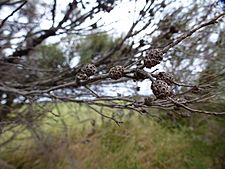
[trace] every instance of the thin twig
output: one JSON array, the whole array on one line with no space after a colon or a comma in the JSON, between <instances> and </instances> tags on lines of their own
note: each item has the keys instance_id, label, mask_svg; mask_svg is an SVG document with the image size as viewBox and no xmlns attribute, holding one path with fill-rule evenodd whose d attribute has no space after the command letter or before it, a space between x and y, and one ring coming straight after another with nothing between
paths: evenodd
<instances>
[{"instance_id":1,"label":"thin twig","mask_svg":"<svg viewBox=\"0 0 225 169\"><path fill-rule=\"evenodd\" d=\"M23 7L27 2L28 1L24 1L22 4L13 11L12 11L10 15L9 15L4 19L2 21L0 25L0 28L2 28L4 24L8 19L9 18L15 14L13 13L15 13Z\"/></svg>"},{"instance_id":2,"label":"thin twig","mask_svg":"<svg viewBox=\"0 0 225 169\"><path fill-rule=\"evenodd\" d=\"M88 104L86 105L95 111L95 112L99 114L105 118L107 118L114 121L119 127L121 123L124 123L121 121L119 121L112 117L106 115L102 113L93 107Z\"/></svg>"},{"instance_id":3,"label":"thin twig","mask_svg":"<svg viewBox=\"0 0 225 169\"><path fill-rule=\"evenodd\" d=\"M225 115L225 112L213 112L201 110L194 109L187 106L181 103L180 103L169 97L168 99L174 103L176 105L180 107L182 107L187 110L194 113L198 113L212 115Z\"/></svg>"},{"instance_id":4,"label":"thin twig","mask_svg":"<svg viewBox=\"0 0 225 169\"><path fill-rule=\"evenodd\" d=\"M87 86L85 85L84 87L90 91L95 97L100 98L100 96L95 92Z\"/></svg>"},{"instance_id":5,"label":"thin twig","mask_svg":"<svg viewBox=\"0 0 225 169\"><path fill-rule=\"evenodd\" d=\"M51 9L52 15L52 25L53 27L55 23L56 11L57 0L54 0L54 2L52 10Z\"/></svg>"},{"instance_id":6,"label":"thin twig","mask_svg":"<svg viewBox=\"0 0 225 169\"><path fill-rule=\"evenodd\" d=\"M201 24L192 30L182 35L176 40L173 42L169 44L165 47L164 46L163 52L165 53L171 48L175 46L185 39L190 36L197 31L202 28L216 23L218 22L216 21L225 15L225 12L222 13L209 21L205 23Z\"/></svg>"}]
</instances>

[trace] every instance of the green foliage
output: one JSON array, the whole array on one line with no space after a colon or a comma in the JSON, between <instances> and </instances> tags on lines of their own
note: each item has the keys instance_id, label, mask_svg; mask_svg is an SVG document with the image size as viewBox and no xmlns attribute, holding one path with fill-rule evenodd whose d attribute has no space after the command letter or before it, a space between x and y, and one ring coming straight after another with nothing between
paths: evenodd
<instances>
[{"instance_id":1,"label":"green foliage","mask_svg":"<svg viewBox=\"0 0 225 169\"><path fill-rule=\"evenodd\" d=\"M50 166L55 169L72 169L68 164L72 157L81 164L81 168L89 168L96 169L100 168L109 169L177 169L201 169L210 168L219 169L225 165L223 161L225 154L225 145L224 130L225 122L223 118L210 117L204 118L197 116L188 123L179 122L175 122L179 124L172 127L172 122L168 120L161 122L157 122L144 116L133 116L129 119L122 119L125 121L119 128L114 122L108 123L103 125L101 117L92 110L87 107L72 103L60 103L57 107L53 108L52 112L40 123L41 129L49 137L44 137L42 141L50 150L54 150L51 155L43 153L43 149L42 144L38 144L34 141L24 140L19 139L12 144L21 146L14 151L12 157L11 151L1 150L0 157L8 161L16 166L20 166L24 162L22 169L32 168L35 162L35 169L49 169ZM89 119L95 119L97 124L94 129L90 124ZM61 146L61 143L65 141L65 135L68 135L68 146ZM110 109L103 109L103 112L109 115ZM96 130L92 136L88 136L92 129ZM81 143L81 140L90 140L86 143ZM67 129L64 131L66 123ZM30 136L26 130L26 135ZM58 161L53 163L51 161Z\"/></svg>"},{"instance_id":2,"label":"green foliage","mask_svg":"<svg viewBox=\"0 0 225 169\"><path fill-rule=\"evenodd\" d=\"M37 49L38 55L38 66L42 68L57 68L62 67L65 63L65 58L62 52L57 46L53 45L42 45Z\"/></svg>"},{"instance_id":3,"label":"green foliage","mask_svg":"<svg viewBox=\"0 0 225 169\"><path fill-rule=\"evenodd\" d=\"M117 129L117 127L109 126L106 133L102 135L101 141L102 145L105 149L106 152L110 152L114 153L120 151L126 145L129 140L127 136L126 137L126 132L127 132L125 128L121 128Z\"/></svg>"},{"instance_id":4,"label":"green foliage","mask_svg":"<svg viewBox=\"0 0 225 169\"><path fill-rule=\"evenodd\" d=\"M77 49L81 57L80 60L81 63L89 63L96 55L101 54L111 49L115 46L116 41L119 39L115 40L111 37L108 35L104 33L95 33L97 34L92 34L88 36L87 36L82 40L81 41L77 47Z\"/></svg>"},{"instance_id":5,"label":"green foliage","mask_svg":"<svg viewBox=\"0 0 225 169\"><path fill-rule=\"evenodd\" d=\"M138 166L137 162L134 162L131 167L131 169L140 169Z\"/></svg>"}]
</instances>

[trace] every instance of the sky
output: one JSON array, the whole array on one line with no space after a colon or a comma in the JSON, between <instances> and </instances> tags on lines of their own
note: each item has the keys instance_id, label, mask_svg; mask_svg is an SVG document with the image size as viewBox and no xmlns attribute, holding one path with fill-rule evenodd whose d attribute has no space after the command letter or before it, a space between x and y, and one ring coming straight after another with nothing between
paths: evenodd
<instances>
[{"instance_id":1,"label":"sky","mask_svg":"<svg viewBox=\"0 0 225 169\"><path fill-rule=\"evenodd\" d=\"M106 24L120 32L126 32L129 27L134 19L136 15L136 14L141 7L143 7L145 1L143 0L139 0L137 3L136 1L122 0L122 2L117 5L114 10L109 13L104 13L104 15L101 15L102 19L101 23L106 23ZM60 21L63 16L64 15L60 14L63 9L64 11L67 7L68 3L69 3L73 0L59 0L57 1L57 5L56 20ZM2 8L0 11L0 19L2 20L7 16L13 11L6 8ZM52 26L48 19L45 20L44 19L41 25L40 25L42 29L46 29ZM50 5L51 3L52 5L53 0L46 0L45 2ZM20 18L18 21L23 23L27 21L22 19L24 18ZM9 17L8 21L13 21L13 17ZM46 9L42 8L37 9L43 11ZM134 10L132 9L136 9L136 13ZM92 1L95 2L95 0ZM132 11L130 12L127 11Z\"/></svg>"}]
</instances>

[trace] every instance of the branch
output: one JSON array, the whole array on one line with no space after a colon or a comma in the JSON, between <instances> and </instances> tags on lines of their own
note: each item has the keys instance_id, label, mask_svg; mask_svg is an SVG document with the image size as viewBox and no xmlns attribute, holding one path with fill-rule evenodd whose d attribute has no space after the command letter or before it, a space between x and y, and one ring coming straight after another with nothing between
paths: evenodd
<instances>
[{"instance_id":1,"label":"branch","mask_svg":"<svg viewBox=\"0 0 225 169\"><path fill-rule=\"evenodd\" d=\"M59 23L57 27L58 29L61 28L62 24L66 22L69 18L70 15L77 6L77 1L75 0L72 1L74 2L69 3L69 9L68 10L61 21Z\"/></svg>"},{"instance_id":2,"label":"branch","mask_svg":"<svg viewBox=\"0 0 225 169\"><path fill-rule=\"evenodd\" d=\"M3 5L8 6L17 5L15 4L21 3L25 0L20 0L11 2L11 0L1 0L0 3L0 7L4 6Z\"/></svg>"},{"instance_id":3,"label":"branch","mask_svg":"<svg viewBox=\"0 0 225 169\"><path fill-rule=\"evenodd\" d=\"M225 115L225 112L213 112L201 110L194 109L187 106L183 104L178 102L171 98L168 98L169 100L173 102L173 103L179 107L181 107L189 111L194 113L198 113L210 115Z\"/></svg>"},{"instance_id":4,"label":"branch","mask_svg":"<svg viewBox=\"0 0 225 169\"><path fill-rule=\"evenodd\" d=\"M225 12L222 13L209 21L198 26L192 30L182 35L176 40L173 42L169 44L165 47L164 46L163 52L165 53L171 48L175 46L185 39L193 34L200 29L207 26L217 23L217 20L224 16L225 14Z\"/></svg>"},{"instance_id":5,"label":"branch","mask_svg":"<svg viewBox=\"0 0 225 169\"><path fill-rule=\"evenodd\" d=\"M13 61L15 56L19 56L20 57L24 55L26 55L31 51L38 45L40 44L46 39L51 36L57 35L56 34L56 32L61 28L62 24L66 22L69 18L69 17L72 12L77 6L77 1L75 0L71 3L68 4L69 8L63 18L59 23L57 27L53 27L47 30L40 31L45 33L43 34L38 37L34 39L32 44L28 44L31 46L25 49L17 50L11 55L7 61L11 62Z\"/></svg>"},{"instance_id":6,"label":"branch","mask_svg":"<svg viewBox=\"0 0 225 169\"><path fill-rule=\"evenodd\" d=\"M74 80L67 83L66 83L51 87L49 86L47 86L47 89L39 90L29 90L31 91L24 90L13 88L8 86L3 83L0 83L0 91L8 92L17 94L25 96L28 95L38 95L51 92L52 91L65 88L72 87L76 88L82 86L84 86L91 83L96 82L100 80L104 80L104 79L108 78L108 74L101 74L103 75L98 75L87 80L78 82L79 81L74 81Z\"/></svg>"},{"instance_id":7,"label":"branch","mask_svg":"<svg viewBox=\"0 0 225 169\"><path fill-rule=\"evenodd\" d=\"M15 14L13 13L15 13L23 7L27 2L28 1L24 1L22 4L13 11L12 11L10 15L9 15L4 19L2 21L0 25L0 30L2 28L4 24L8 19L9 18Z\"/></svg>"},{"instance_id":8,"label":"branch","mask_svg":"<svg viewBox=\"0 0 225 169\"><path fill-rule=\"evenodd\" d=\"M51 9L52 15L52 22L53 20L52 26L54 26L55 20L55 14L56 10L57 0L54 0L54 2L52 10Z\"/></svg>"},{"instance_id":9,"label":"branch","mask_svg":"<svg viewBox=\"0 0 225 169\"><path fill-rule=\"evenodd\" d=\"M135 35L134 30L142 19L143 19L144 15L140 15L140 17L134 22L133 23L123 39L112 49L109 51L95 62L94 64L97 66L101 65L104 61L111 57L116 52L121 49L121 48L125 42L126 40ZM147 13L147 12L151 7L153 3L153 1L148 7L148 3L143 7L142 11L145 13ZM144 26L143 29L139 30L139 32L138 33L145 29L150 23L150 22Z\"/></svg>"},{"instance_id":10,"label":"branch","mask_svg":"<svg viewBox=\"0 0 225 169\"><path fill-rule=\"evenodd\" d=\"M105 118L107 118L114 121L119 127L121 123L124 123L122 121L118 121L114 118L106 115L102 113L93 107L88 104L86 105L91 108L93 110L100 115Z\"/></svg>"},{"instance_id":11,"label":"branch","mask_svg":"<svg viewBox=\"0 0 225 169\"><path fill-rule=\"evenodd\" d=\"M100 96L95 92L87 86L84 86L85 88L89 90L94 97L100 98Z\"/></svg>"}]
</instances>

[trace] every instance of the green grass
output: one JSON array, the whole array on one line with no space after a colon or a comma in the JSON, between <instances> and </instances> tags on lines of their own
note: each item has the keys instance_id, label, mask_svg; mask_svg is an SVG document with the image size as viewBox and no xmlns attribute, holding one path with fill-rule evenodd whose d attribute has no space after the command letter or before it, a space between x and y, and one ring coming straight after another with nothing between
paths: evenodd
<instances>
[{"instance_id":1,"label":"green grass","mask_svg":"<svg viewBox=\"0 0 225 169\"><path fill-rule=\"evenodd\" d=\"M209 169L211 168L218 169L224 168L225 148L224 128L225 124L224 119L220 118L200 116L190 119L182 120L175 122L169 120L157 121L146 116L142 116L125 111L123 116L119 115L114 116L118 119L123 119L124 123L120 127L108 119L104 119L86 106L81 106L77 104L67 103L69 104L58 104L58 107L54 107L51 113L49 112L47 117L37 122L37 130L42 136L40 140L33 139L35 137L27 138L24 136L35 136L31 131L25 131L3 149L0 150L0 157L12 164L23 169L73 169L75 164L81 169L91 168L89 169ZM104 114L111 115L114 110L108 109L103 109ZM96 120L96 125L91 125L92 120ZM5 138L9 136L7 132ZM122 110L116 110L117 113Z\"/></svg>"}]
</instances>

